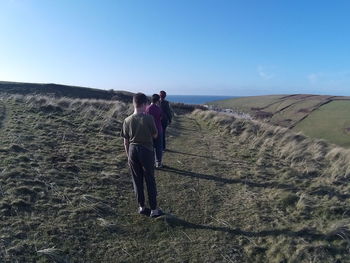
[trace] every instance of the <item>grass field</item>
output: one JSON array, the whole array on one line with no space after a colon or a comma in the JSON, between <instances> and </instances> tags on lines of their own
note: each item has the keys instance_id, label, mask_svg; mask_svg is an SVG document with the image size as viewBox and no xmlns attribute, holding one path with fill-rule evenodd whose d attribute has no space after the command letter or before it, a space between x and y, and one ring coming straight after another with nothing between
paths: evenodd
<instances>
[{"instance_id":1,"label":"grass field","mask_svg":"<svg viewBox=\"0 0 350 263\"><path fill-rule=\"evenodd\" d=\"M337 101L334 101L322 106L316 110L311 113L308 117L299 123L295 126L294 130L301 131L305 134L312 137L321 138L325 139L330 142L347 147L350 147L350 100L346 100L342 101L341 100Z\"/></svg>"},{"instance_id":2,"label":"grass field","mask_svg":"<svg viewBox=\"0 0 350 263\"><path fill-rule=\"evenodd\" d=\"M349 118L350 112L347 103L350 102L350 97L310 95L301 95L287 95L285 96L279 95L248 97L225 100L209 103L215 106L222 108L230 108L238 111L242 111L250 114L257 119L261 119L272 124L290 128L304 133L312 137L326 140L344 147L350 147L350 135L345 126ZM320 117L322 113L326 116L324 118ZM328 107L328 102L333 106ZM340 119L342 115L343 120ZM336 119L331 120L333 117Z\"/></svg>"},{"instance_id":3,"label":"grass field","mask_svg":"<svg viewBox=\"0 0 350 263\"><path fill-rule=\"evenodd\" d=\"M348 177L350 173L348 153L343 150L290 133L287 129L276 128L243 120L237 120L210 112L178 115L169 130L169 150L165 155L165 168L156 171L160 206L168 215L155 220L138 215L119 131L123 120L131 111L130 105L122 102L112 101L68 99L55 99L39 96L2 97L0 101L0 262L349 262L350 214Z\"/></svg>"},{"instance_id":4,"label":"grass field","mask_svg":"<svg viewBox=\"0 0 350 263\"><path fill-rule=\"evenodd\" d=\"M222 108L231 108L245 111L249 113L253 113L255 112L254 108L261 108L279 101L279 99L284 97L284 95L271 95L269 96L256 96L237 98L218 101L210 102L207 104L218 106Z\"/></svg>"}]
</instances>

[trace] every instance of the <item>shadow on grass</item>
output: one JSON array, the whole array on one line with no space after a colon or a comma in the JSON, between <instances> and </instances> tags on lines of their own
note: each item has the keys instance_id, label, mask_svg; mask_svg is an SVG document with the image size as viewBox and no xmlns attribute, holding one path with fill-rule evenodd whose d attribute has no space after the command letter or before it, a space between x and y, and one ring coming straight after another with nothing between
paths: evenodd
<instances>
[{"instance_id":1,"label":"shadow on grass","mask_svg":"<svg viewBox=\"0 0 350 263\"><path fill-rule=\"evenodd\" d=\"M178 174L184 176L202 179L207 180L214 181L226 184L241 184L246 185L251 187L268 188L287 190L294 192L300 191L301 189L293 185L275 182L256 182L248 180L242 179L238 179L224 178L205 174L182 170L167 166L164 166L162 169L167 172ZM314 191L310 192L311 195L324 196L326 195L330 197L334 197L335 196L341 200L345 200L349 198L350 194L344 194L330 187L321 187Z\"/></svg>"},{"instance_id":2,"label":"shadow on grass","mask_svg":"<svg viewBox=\"0 0 350 263\"><path fill-rule=\"evenodd\" d=\"M177 137L183 134L182 133L181 131L183 130L183 128L180 122L181 121L176 120L175 120L167 127L166 132L167 135Z\"/></svg>"},{"instance_id":3,"label":"shadow on grass","mask_svg":"<svg viewBox=\"0 0 350 263\"><path fill-rule=\"evenodd\" d=\"M335 197L339 198L337 199L345 200L350 198L350 194L346 194L340 193L340 192L336 190L331 187L323 186L322 186L318 188L318 189L311 192L310 191L310 195L324 196L326 195L330 197L330 198Z\"/></svg>"},{"instance_id":4,"label":"shadow on grass","mask_svg":"<svg viewBox=\"0 0 350 263\"><path fill-rule=\"evenodd\" d=\"M192 136L199 131L198 129L185 127L182 122L181 117L176 117L172 123L168 126L167 130L169 134L169 135L176 136L181 135Z\"/></svg>"},{"instance_id":5,"label":"shadow on grass","mask_svg":"<svg viewBox=\"0 0 350 263\"><path fill-rule=\"evenodd\" d=\"M263 183L240 179L233 179L218 177L216 176L199 173L197 173L189 171L181 170L167 166L165 166L161 169L167 172L178 174L184 176L207 180L218 182L226 184L241 184L246 185L252 187L273 188L281 189L286 190L296 191L299 189L298 188L294 186L289 184L285 184L274 182L263 182Z\"/></svg>"},{"instance_id":6,"label":"shadow on grass","mask_svg":"<svg viewBox=\"0 0 350 263\"><path fill-rule=\"evenodd\" d=\"M167 151L171 153L180 154L190 156L196 157L209 159L214 160L220 161L224 161L226 162L231 160L226 160L222 159L214 158L210 156L199 155L195 154L187 153L179 151L168 149Z\"/></svg>"},{"instance_id":7,"label":"shadow on grass","mask_svg":"<svg viewBox=\"0 0 350 263\"><path fill-rule=\"evenodd\" d=\"M163 219L165 223L172 227L180 227L192 229L203 230L208 230L224 232L229 234L242 236L249 237L268 237L285 236L293 238L304 238L313 241L325 240L329 241L338 240L342 239L342 237L335 235L328 235L309 229L304 229L297 231L293 231L287 228L281 229L277 229L257 231L246 231L239 228L232 228L225 226L217 226L197 224L189 222L183 219L177 218L175 215L167 214Z\"/></svg>"},{"instance_id":8,"label":"shadow on grass","mask_svg":"<svg viewBox=\"0 0 350 263\"><path fill-rule=\"evenodd\" d=\"M193 129L187 128L181 125L180 129L185 131L192 132L198 132L198 130L197 129Z\"/></svg>"}]
</instances>

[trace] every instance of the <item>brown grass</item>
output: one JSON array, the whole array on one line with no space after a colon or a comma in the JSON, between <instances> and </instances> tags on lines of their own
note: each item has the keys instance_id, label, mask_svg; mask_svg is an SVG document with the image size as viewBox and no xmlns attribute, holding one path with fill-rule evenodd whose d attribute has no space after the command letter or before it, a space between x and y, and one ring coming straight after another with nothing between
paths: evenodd
<instances>
[{"instance_id":1,"label":"brown grass","mask_svg":"<svg viewBox=\"0 0 350 263\"><path fill-rule=\"evenodd\" d=\"M350 150L345 149L326 142L322 140L312 139L300 133L295 133L285 128L273 126L262 122L239 119L223 114L212 111L204 111L196 110L193 114L199 118L209 123L209 125L224 128L226 132L237 136L242 143L254 149L259 149L260 153L272 152L283 161L288 163L291 167L296 168L300 171L307 174L317 173L330 183L335 183L349 179L350 175Z\"/></svg>"}]
</instances>

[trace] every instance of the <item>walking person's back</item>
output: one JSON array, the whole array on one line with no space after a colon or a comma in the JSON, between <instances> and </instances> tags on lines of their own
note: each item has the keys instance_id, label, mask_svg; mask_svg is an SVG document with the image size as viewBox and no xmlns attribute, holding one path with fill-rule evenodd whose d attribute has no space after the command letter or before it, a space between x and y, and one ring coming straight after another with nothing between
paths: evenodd
<instances>
[{"instance_id":1,"label":"walking person's back","mask_svg":"<svg viewBox=\"0 0 350 263\"><path fill-rule=\"evenodd\" d=\"M163 141L163 130L161 121L162 117L163 114L161 108L157 105L159 105L160 96L157 94L153 94L152 97L152 103L146 109L146 113L150 114L154 119L157 128L158 134L157 139L156 137L153 141L153 145L155 150L156 156L156 167L158 168L162 167L162 161Z\"/></svg>"},{"instance_id":2,"label":"walking person's back","mask_svg":"<svg viewBox=\"0 0 350 263\"><path fill-rule=\"evenodd\" d=\"M139 207L139 214L150 214L151 217L156 217L162 214L161 210L157 208L157 193L156 184L154 176L154 162L153 139L157 137L158 133L153 117L150 115L145 114L147 103L147 97L141 93L136 93L133 98L133 102L135 110L133 114L125 119L123 125L121 135L124 139L124 145L126 153L128 157L128 162L133 181L134 189ZM148 195L149 203L151 211L145 206L144 185L144 181L145 179Z\"/></svg>"},{"instance_id":3,"label":"walking person's back","mask_svg":"<svg viewBox=\"0 0 350 263\"><path fill-rule=\"evenodd\" d=\"M163 135L162 133L163 141L163 151L167 150L166 149L166 130L167 126L171 124L173 114L168 101L164 99L166 98L166 92L161 90L159 95L160 97L160 107L163 113L161 123L162 121Z\"/></svg>"}]
</instances>

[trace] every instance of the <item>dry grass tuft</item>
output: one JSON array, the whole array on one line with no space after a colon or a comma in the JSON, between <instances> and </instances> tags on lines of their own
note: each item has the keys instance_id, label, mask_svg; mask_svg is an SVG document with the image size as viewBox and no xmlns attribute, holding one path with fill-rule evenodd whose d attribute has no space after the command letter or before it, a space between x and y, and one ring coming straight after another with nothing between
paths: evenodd
<instances>
[{"instance_id":1,"label":"dry grass tuft","mask_svg":"<svg viewBox=\"0 0 350 263\"><path fill-rule=\"evenodd\" d=\"M286 128L278 127L257 121L246 120L237 118L213 111L206 111L196 110L191 114L196 117L212 126L220 127L224 127L226 132L238 137L241 143L252 149L258 150L261 155L268 152L273 152L275 156L288 163L292 167L306 174L318 174L324 176L330 183L335 182L343 181L350 178L350 150L344 149L328 143L322 140L312 139L307 137L300 133L295 133Z\"/></svg>"},{"instance_id":2,"label":"dry grass tuft","mask_svg":"<svg viewBox=\"0 0 350 263\"><path fill-rule=\"evenodd\" d=\"M332 224L326 235L329 237L332 237L337 236L347 241L350 248L350 223L349 219L345 219L347 220L341 220Z\"/></svg>"},{"instance_id":3,"label":"dry grass tuft","mask_svg":"<svg viewBox=\"0 0 350 263\"><path fill-rule=\"evenodd\" d=\"M62 255L64 253L60 250L55 248L46 248L48 249L44 249L37 251L38 254L46 256L54 262L59 263L69 263L69 261L66 256Z\"/></svg>"}]
</instances>

